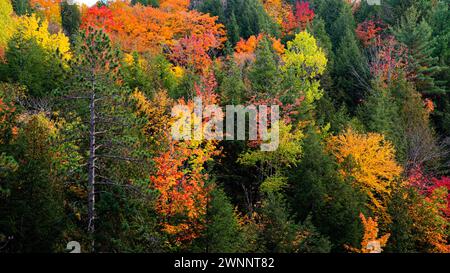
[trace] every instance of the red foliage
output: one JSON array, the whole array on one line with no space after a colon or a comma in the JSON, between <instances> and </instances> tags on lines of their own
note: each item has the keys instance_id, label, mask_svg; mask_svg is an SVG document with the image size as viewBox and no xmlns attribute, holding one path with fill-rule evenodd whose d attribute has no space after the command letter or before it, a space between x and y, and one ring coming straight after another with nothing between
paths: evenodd
<instances>
[{"instance_id":1,"label":"red foliage","mask_svg":"<svg viewBox=\"0 0 450 273\"><path fill-rule=\"evenodd\" d=\"M408 65L408 61L407 48L401 44L392 36L389 36L384 39L377 39L377 41L372 47L371 53L370 68L372 74L383 82L384 81L389 82L397 78L402 73L406 71L407 72L406 76L409 78L413 77L406 69Z\"/></svg>"},{"instance_id":2,"label":"red foliage","mask_svg":"<svg viewBox=\"0 0 450 273\"><path fill-rule=\"evenodd\" d=\"M447 207L444 211L445 214L448 219L450 219L450 177L446 177L444 176L439 179L436 178L432 178L431 180L432 184L429 189L430 194L431 193L438 188L444 187L448 190L447 201Z\"/></svg>"},{"instance_id":3,"label":"red foliage","mask_svg":"<svg viewBox=\"0 0 450 273\"><path fill-rule=\"evenodd\" d=\"M83 12L81 28L84 29L88 29L88 27L98 28L102 28L109 32L113 31L119 28L120 24L114 20L112 10L105 6L97 7L99 6L92 6Z\"/></svg>"},{"instance_id":4,"label":"red foliage","mask_svg":"<svg viewBox=\"0 0 450 273\"><path fill-rule=\"evenodd\" d=\"M366 48L367 47L373 45L380 39L381 32L384 28L384 25L378 20L379 21L368 20L358 24L356 31L356 34Z\"/></svg>"},{"instance_id":5,"label":"red foliage","mask_svg":"<svg viewBox=\"0 0 450 273\"><path fill-rule=\"evenodd\" d=\"M443 187L447 188L448 192L447 199L447 208L443 211L446 217L450 219L450 177L443 176L439 179L435 177L431 177L430 175L425 174L420 166L418 166L410 171L410 173L408 177L409 185L414 187L418 189L420 193L427 196L431 196L436 189Z\"/></svg>"},{"instance_id":6,"label":"red foliage","mask_svg":"<svg viewBox=\"0 0 450 273\"><path fill-rule=\"evenodd\" d=\"M212 60L208 54L207 50L211 48L216 48L220 46L213 33L205 33L200 35L193 35L181 39L176 42L172 49L172 54L170 54L170 58L175 64L192 69L193 71L200 72L206 71L212 64Z\"/></svg>"},{"instance_id":7,"label":"red foliage","mask_svg":"<svg viewBox=\"0 0 450 273\"><path fill-rule=\"evenodd\" d=\"M301 2L297 1L296 4L295 13L295 17L297 20L301 29L303 30L306 28L307 24L313 20L315 15L314 10L310 9L309 2L305 1L306 2Z\"/></svg>"}]
</instances>

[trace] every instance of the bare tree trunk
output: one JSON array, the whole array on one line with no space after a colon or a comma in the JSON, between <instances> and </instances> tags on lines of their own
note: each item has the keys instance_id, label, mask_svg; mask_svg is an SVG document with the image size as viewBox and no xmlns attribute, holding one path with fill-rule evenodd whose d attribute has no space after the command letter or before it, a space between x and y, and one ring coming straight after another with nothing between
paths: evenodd
<instances>
[{"instance_id":1,"label":"bare tree trunk","mask_svg":"<svg viewBox=\"0 0 450 273\"><path fill-rule=\"evenodd\" d=\"M90 97L90 106L89 104L90 112L90 120L89 143L88 176L88 232L92 237L92 251L94 251L94 244L95 242L93 237L95 230L95 222L94 224L95 218L95 162L96 158L95 151L95 118L96 120L95 113L95 93L93 90Z\"/></svg>"}]
</instances>

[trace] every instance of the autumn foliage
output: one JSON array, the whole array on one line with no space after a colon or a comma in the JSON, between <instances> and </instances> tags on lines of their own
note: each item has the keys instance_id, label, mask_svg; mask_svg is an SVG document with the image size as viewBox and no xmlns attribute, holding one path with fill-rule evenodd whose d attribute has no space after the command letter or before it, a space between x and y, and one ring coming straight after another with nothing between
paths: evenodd
<instances>
[{"instance_id":1,"label":"autumn foliage","mask_svg":"<svg viewBox=\"0 0 450 273\"><path fill-rule=\"evenodd\" d=\"M365 218L364 214L360 213L360 218L362 222L364 230L363 237L361 243L361 248L357 249L352 247L347 247L351 252L362 253L376 253L381 252L383 247L386 246L388 240L390 236L389 233L379 237L379 231L377 219L373 219L372 217Z\"/></svg>"},{"instance_id":2,"label":"autumn foliage","mask_svg":"<svg viewBox=\"0 0 450 273\"><path fill-rule=\"evenodd\" d=\"M208 52L216 48L220 48L226 39L223 25L216 23L217 17L212 17L207 14L202 14L194 10L187 10L186 1L163 1L159 9L149 6L143 6L139 4L132 6L128 2L117 1L105 6L99 7L95 6L83 11L81 28L86 29L90 26L104 28L114 41L120 45L124 51L129 52L136 51L140 53L150 52L151 53L170 52L174 55L174 59L180 61L189 54L190 59L182 64L191 66L198 68L209 62Z\"/></svg>"},{"instance_id":3,"label":"autumn foliage","mask_svg":"<svg viewBox=\"0 0 450 273\"><path fill-rule=\"evenodd\" d=\"M340 135L330 137L329 143L329 150L336 156L337 160L341 165L341 172L344 176L353 178L355 186L361 188L365 194L369 197L370 202L369 207L375 214L381 217L385 221L389 218L386 214L386 205L392 189L394 180L399 177L402 172L402 167L398 165L395 159L395 150L391 142L385 139L383 135L376 133L361 134L356 132L352 129L348 129Z\"/></svg>"}]
</instances>

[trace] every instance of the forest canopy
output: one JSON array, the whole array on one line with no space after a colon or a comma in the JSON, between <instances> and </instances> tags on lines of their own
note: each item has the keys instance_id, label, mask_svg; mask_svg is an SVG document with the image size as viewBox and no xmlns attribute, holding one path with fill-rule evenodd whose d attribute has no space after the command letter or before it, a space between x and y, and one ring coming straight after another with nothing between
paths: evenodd
<instances>
[{"instance_id":1,"label":"forest canopy","mask_svg":"<svg viewBox=\"0 0 450 273\"><path fill-rule=\"evenodd\" d=\"M0 0L0 252L65 252L68 241L79 242L82 252L309 253L328 252L450 253L450 48L450 0L385 0L378 4L364 0L122 0L100 1L91 6L60 0ZM171 128L178 122L172 111L175 106L190 112L188 128L204 127L222 117L209 118L195 113L211 111L211 104L225 110L230 104L251 107L277 106L280 112L269 111L270 134L277 132L277 149L262 151L259 146L265 143L261 131L255 131L256 139L204 138L182 140L171 137ZM254 134L247 128L243 136ZM257 114L258 127L263 119ZM198 107L196 98L204 103Z\"/></svg>"}]
</instances>

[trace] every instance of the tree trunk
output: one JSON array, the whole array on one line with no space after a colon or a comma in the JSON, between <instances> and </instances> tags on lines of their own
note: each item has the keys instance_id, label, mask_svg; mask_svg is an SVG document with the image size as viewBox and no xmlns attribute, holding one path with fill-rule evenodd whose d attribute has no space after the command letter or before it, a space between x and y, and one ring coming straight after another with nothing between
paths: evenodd
<instances>
[{"instance_id":1,"label":"tree trunk","mask_svg":"<svg viewBox=\"0 0 450 273\"><path fill-rule=\"evenodd\" d=\"M89 143L89 150L88 169L89 167L88 174L88 232L92 237L92 251L94 251L94 238L93 238L95 230L95 222L94 224L95 218L95 161L96 159L95 150L95 94L96 93L92 92L90 98L90 106L89 104L90 112L90 120Z\"/></svg>"}]
</instances>

